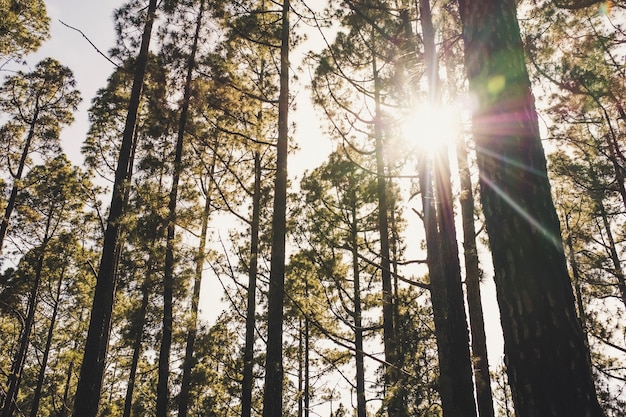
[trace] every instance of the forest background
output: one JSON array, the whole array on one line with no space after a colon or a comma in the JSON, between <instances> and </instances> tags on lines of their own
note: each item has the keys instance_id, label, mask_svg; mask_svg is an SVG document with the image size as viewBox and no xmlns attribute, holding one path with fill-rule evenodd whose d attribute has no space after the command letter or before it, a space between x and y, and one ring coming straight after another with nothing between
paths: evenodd
<instances>
[{"instance_id":1,"label":"forest background","mask_svg":"<svg viewBox=\"0 0 626 417\"><path fill-rule=\"evenodd\" d=\"M291 95L292 144L301 147L289 155L290 194L283 349L285 357L284 415L340 414L440 415L446 408L438 361L442 354L429 295L433 271L428 277L428 198L444 200L439 189L429 198L425 181L430 158L450 150L451 188L460 250L458 279L469 286L462 244L467 242L462 203L469 193L479 195L468 117L473 108L463 77L459 19L451 2L432 3L440 94L432 98L432 73L427 60L428 30L423 2L348 2L327 14L296 2L292 18ZM125 173L129 185L116 264L116 294L98 415L220 414L260 413L263 393L270 271L271 208L279 97L279 7L262 2L238 3L220 10L221 2L171 2L160 3L164 11L156 21L135 134L134 160ZM71 409L76 389L108 203L125 110L131 95L131 74L149 7L141 2L101 2L97 5L48 1L52 39L31 55L7 55L1 69L5 80L36 73L43 58L51 56L73 72L84 101L71 100L51 117L68 128L43 119L39 144L27 152L23 175L15 173L27 135L11 115L17 100L29 100L28 94L11 99L16 89L3 88L3 131L6 209L15 190L15 213L3 233L2 334L3 415L66 415ZM622 9L604 2L573 10L535 2L521 7L522 34L545 128L542 137L554 151L550 161L553 192L569 262L579 322L586 331L600 402L607 415L624 415L624 332L621 318L626 300L626 283L620 263L623 252L624 170L621 95L624 84ZM480 415L513 415L513 404L501 357L501 339L482 213L478 209L468 215L476 220L483 273L481 278L492 375L487 380L492 411L476 392ZM182 137L179 116L187 102L186 160L174 160L176 139ZM459 157L458 139L467 140L470 153L466 178ZM385 307L390 306L396 346L390 349ZM389 208L381 210L380 178L385 177ZM196 319L198 271L202 272L201 317ZM250 254L257 206L258 256ZM172 221L172 186L179 175L181 183ZM384 256L381 217L387 217L388 247ZM117 69L74 29L78 29L117 65ZM250 310L251 287L257 287L257 311ZM247 371L252 379L249 403L244 402ZM58 158L57 138L70 160ZM117 35L108 17L116 7ZM190 60L192 45L199 45L197 58ZM168 332L171 352L162 350ZM384 131L374 122L385 115ZM192 91L183 80L192 73ZM480 333L471 327L472 344ZM474 384L483 379L475 368ZM399 39L415 37L407 46ZM168 266L167 252L176 254ZM492 89L504 88L494 79Z\"/></svg>"}]
</instances>

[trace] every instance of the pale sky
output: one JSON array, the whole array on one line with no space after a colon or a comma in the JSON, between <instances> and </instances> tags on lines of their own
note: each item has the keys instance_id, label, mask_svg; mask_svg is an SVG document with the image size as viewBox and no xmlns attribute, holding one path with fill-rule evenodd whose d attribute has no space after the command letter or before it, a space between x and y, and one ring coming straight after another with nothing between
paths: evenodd
<instances>
[{"instance_id":1,"label":"pale sky","mask_svg":"<svg viewBox=\"0 0 626 417\"><path fill-rule=\"evenodd\" d=\"M89 126L87 112L92 98L98 89L106 86L106 80L113 70L114 66L98 53L81 34L62 25L59 20L80 30L105 54L113 45L115 36L112 19L113 10L124 2L120 0L102 0L96 1L74 0L46 0L47 11L50 18L51 36L36 53L27 56L27 67L11 65L6 69L28 71L45 57L52 57L72 70L83 99L75 116L75 122L69 127L64 128L61 135L64 150L75 163L81 163L80 148Z\"/></svg>"}]
</instances>

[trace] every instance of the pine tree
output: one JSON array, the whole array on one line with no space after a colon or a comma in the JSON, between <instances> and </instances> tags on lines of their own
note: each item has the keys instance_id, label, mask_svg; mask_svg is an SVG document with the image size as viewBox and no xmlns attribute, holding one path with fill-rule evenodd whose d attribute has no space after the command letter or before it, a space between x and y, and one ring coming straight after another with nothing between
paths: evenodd
<instances>
[{"instance_id":1,"label":"pine tree","mask_svg":"<svg viewBox=\"0 0 626 417\"><path fill-rule=\"evenodd\" d=\"M0 3L0 13L3 17L3 21L0 25L0 62L0 68L4 67L9 60L19 60L25 55L38 49L41 44L49 37L49 19L44 1L40 0L13 0Z\"/></svg>"},{"instance_id":2,"label":"pine tree","mask_svg":"<svg viewBox=\"0 0 626 417\"><path fill-rule=\"evenodd\" d=\"M133 147L134 131L148 55L149 44L156 11L156 0L151 0L147 12L140 50L138 55L126 121L115 176L111 205L104 239L103 248L95 291L90 323L74 406L73 417L93 417L97 414L104 371L114 297L115 285L115 255L118 244L119 228L119 221L124 211L125 182L129 171L130 154Z\"/></svg>"},{"instance_id":3,"label":"pine tree","mask_svg":"<svg viewBox=\"0 0 626 417\"><path fill-rule=\"evenodd\" d=\"M12 186L0 226L0 251L9 230L10 220L20 188L20 183L33 153L38 153L45 157L59 152L59 135L61 126L73 122L73 112L81 101L79 92L74 89L75 81L71 70L52 58L46 58L37 64L33 72L25 73L19 70L17 74L8 77L0 89L0 109L10 118L0 131L0 136L5 144L8 158L5 167L12 180Z\"/></svg>"},{"instance_id":4,"label":"pine tree","mask_svg":"<svg viewBox=\"0 0 626 417\"><path fill-rule=\"evenodd\" d=\"M493 261L504 336L507 367L517 415L523 417L544 415L599 416L604 415L598 404L582 330L576 318L573 296L560 237L559 225L553 204L546 172L545 156L541 145L536 111L526 68L514 2L462 1L460 5L465 46L466 68L470 89L478 104L473 116L473 129L478 151L477 159L481 177L481 200L486 220Z\"/></svg>"}]
</instances>

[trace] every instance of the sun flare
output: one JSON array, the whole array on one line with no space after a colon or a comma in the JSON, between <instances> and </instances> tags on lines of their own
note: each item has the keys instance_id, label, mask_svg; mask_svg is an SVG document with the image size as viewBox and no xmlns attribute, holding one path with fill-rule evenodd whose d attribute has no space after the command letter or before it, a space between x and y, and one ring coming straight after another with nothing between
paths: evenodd
<instances>
[{"instance_id":1,"label":"sun flare","mask_svg":"<svg viewBox=\"0 0 626 417\"><path fill-rule=\"evenodd\" d=\"M416 152L420 153L424 152L431 153L435 153L445 147L453 145L461 133L460 112L456 106L446 106L424 105L415 108L411 113L407 114L402 123L402 129L405 140L410 143L414 144Z\"/></svg>"}]
</instances>

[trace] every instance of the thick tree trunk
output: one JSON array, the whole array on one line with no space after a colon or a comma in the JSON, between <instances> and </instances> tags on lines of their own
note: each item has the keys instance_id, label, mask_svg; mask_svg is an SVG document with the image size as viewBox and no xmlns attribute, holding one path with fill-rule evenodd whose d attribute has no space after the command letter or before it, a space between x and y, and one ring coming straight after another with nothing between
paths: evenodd
<instances>
[{"instance_id":1,"label":"thick tree trunk","mask_svg":"<svg viewBox=\"0 0 626 417\"><path fill-rule=\"evenodd\" d=\"M73 417L96 417L98 411L110 331L116 281L116 250L118 244L120 221L125 210L125 183L128 177L136 120L147 63L149 46L158 0L150 0L139 53L137 59L125 127L116 169L111 202L94 296L89 327L74 404Z\"/></svg>"},{"instance_id":2,"label":"thick tree trunk","mask_svg":"<svg viewBox=\"0 0 626 417\"><path fill-rule=\"evenodd\" d=\"M263 401L263 417L282 417L283 367L282 342L283 338L283 314L284 294L286 219L287 187L288 122L289 104L289 49L290 29L289 22L290 0L284 0L282 8L282 22L281 43L279 110L276 170L272 224L272 239L268 301L268 330L267 338L265 387Z\"/></svg>"},{"instance_id":3,"label":"thick tree trunk","mask_svg":"<svg viewBox=\"0 0 626 417\"><path fill-rule=\"evenodd\" d=\"M254 382L253 368L254 362L254 349L256 318L256 284L258 269L259 236L260 222L261 184L261 166L260 155L257 151L255 154L255 177L253 197L253 209L251 225L250 246L250 258L247 297L246 327L244 353L244 365L242 387L242 404L241 417L250 417L252 406L252 394Z\"/></svg>"},{"instance_id":4,"label":"thick tree trunk","mask_svg":"<svg viewBox=\"0 0 626 417\"><path fill-rule=\"evenodd\" d=\"M521 417L552 416L603 416L597 399L583 333L576 316L571 283L568 275L556 212L551 197L544 154L541 144L536 111L525 64L514 0L460 0L467 75L471 93L477 104L473 116L473 127L477 148L477 158L480 174L481 196L492 253L499 306L504 337L507 368L517 416Z\"/></svg>"}]
</instances>

